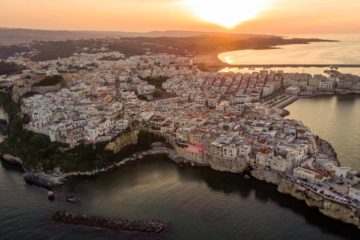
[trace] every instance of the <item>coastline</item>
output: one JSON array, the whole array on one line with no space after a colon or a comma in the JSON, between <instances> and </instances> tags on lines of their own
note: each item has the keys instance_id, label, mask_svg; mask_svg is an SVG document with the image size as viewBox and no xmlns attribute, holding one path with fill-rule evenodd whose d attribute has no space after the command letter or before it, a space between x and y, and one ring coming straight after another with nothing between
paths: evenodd
<instances>
[{"instance_id":1,"label":"coastline","mask_svg":"<svg viewBox=\"0 0 360 240\"><path fill-rule=\"evenodd\" d=\"M222 61L219 56L225 52L212 52L205 54L199 54L194 57L195 61L200 65L201 69L208 70L215 70L219 71L224 68L288 68L286 67L293 68L299 68L303 67L304 68L308 67L321 68L329 68L333 67L338 68L360 68L360 64L330 64L332 63L324 64L235 64ZM248 50L250 49L241 49L234 51ZM266 49L272 49L271 47ZM234 52L233 50L228 52Z\"/></svg>"},{"instance_id":2,"label":"coastline","mask_svg":"<svg viewBox=\"0 0 360 240\"><path fill-rule=\"evenodd\" d=\"M349 90L348 91L344 91L324 92L319 92L311 94L298 95L287 98L273 106L274 107L272 108L279 109L280 113L279 114L281 117L285 117L291 114L290 113L289 111L285 109L288 106L302 98L313 98L325 96L340 96L353 95L360 96L360 90Z\"/></svg>"},{"instance_id":3,"label":"coastline","mask_svg":"<svg viewBox=\"0 0 360 240\"><path fill-rule=\"evenodd\" d=\"M360 216L358 213L358 206L350 205L346 203L342 203L324 195L321 195L305 182L300 182L284 174L272 170L261 168L253 169L251 165L246 165L241 172L237 172L237 174L242 174L245 179L248 173L254 178L262 182L275 185L279 193L289 195L297 199L306 203L306 205L312 208L316 208L323 214L329 217L360 228ZM182 158L178 158L174 150L166 148L164 149L155 149L145 152L139 153L138 155L128 159L125 159L114 166L89 173L88 172L82 173L71 173L66 177L91 177L99 175L130 164L136 162L140 161L148 156L151 157L155 157L164 156L175 163L179 166L183 164L194 167L207 167L215 171L226 172L231 172L227 169L219 170L208 164L199 164ZM319 142L324 142L332 146L324 140L319 137ZM336 154L333 149L334 154Z\"/></svg>"},{"instance_id":4,"label":"coastline","mask_svg":"<svg viewBox=\"0 0 360 240\"><path fill-rule=\"evenodd\" d=\"M242 174L246 178L248 172L250 169L250 175L257 180L277 186L277 192L284 194L289 195L301 201L304 201L309 207L316 208L323 214L329 217L355 226L360 229L360 216L358 213L359 208L355 206L351 206L347 204L337 202L330 198L321 195L306 185L306 183L301 184L285 175L272 170L258 168L253 170L251 165L245 164L241 171L235 172L238 174ZM155 157L164 156L180 166L187 165L194 167L208 167L214 171L227 172L231 172L230 170L225 168L221 169L215 167L210 164L200 164L183 158L179 158L175 151L175 150L165 147L160 147L133 154L131 157L120 160L116 163L104 168L91 171L81 172L75 172L67 173L61 176L61 181L59 181L55 188L66 183L67 179L74 177L78 178L85 177L92 177L100 175L145 159L148 157ZM59 175L47 175L44 175L50 182L59 177ZM41 187L45 187L47 189L52 189L40 184L32 183ZM322 141L326 142L326 141L319 138Z\"/></svg>"},{"instance_id":5,"label":"coastline","mask_svg":"<svg viewBox=\"0 0 360 240\"><path fill-rule=\"evenodd\" d=\"M341 203L322 195L303 184L297 182L285 175L282 175L274 171L269 171L266 169L256 169L251 171L251 175L258 180L277 185L279 192L290 195L300 200L305 201L308 206L318 208L320 212L332 218L340 220L346 223L352 224L360 228L360 217L358 213L358 206L350 206L349 204ZM142 159L146 156L151 155L155 156L163 154L168 155L170 159L179 164L186 162L193 166L206 166L217 171L243 173L249 166L249 164L245 164L235 171L226 165L221 166L217 165L210 161L209 163L201 164L184 159L179 159L175 151L168 148L161 148L159 149L152 149L140 152L133 153L131 156L121 159L117 162L103 168L90 171L71 172L63 174L59 173L51 174L47 174L42 171L36 172L29 178L24 178L27 182L42 186L49 189L56 186L64 183L67 178L74 177L89 177L94 176L111 171L116 168L123 166ZM282 109L289 105L298 99L298 97L294 98L286 99L284 102L277 103L276 108ZM324 95L333 95L337 92L330 92L311 95L305 97L312 97ZM358 94L358 92L352 92L346 91L337 94ZM13 156L8 159L17 159ZM46 185L49 181L54 183ZM35 180L30 179L35 175ZM45 185L41 183L43 181L45 181ZM15 162L19 163L18 158ZM333 148L332 151L336 154ZM28 174L30 172L25 170ZM328 143L330 147L332 145ZM41 182L37 184L39 180Z\"/></svg>"}]
</instances>

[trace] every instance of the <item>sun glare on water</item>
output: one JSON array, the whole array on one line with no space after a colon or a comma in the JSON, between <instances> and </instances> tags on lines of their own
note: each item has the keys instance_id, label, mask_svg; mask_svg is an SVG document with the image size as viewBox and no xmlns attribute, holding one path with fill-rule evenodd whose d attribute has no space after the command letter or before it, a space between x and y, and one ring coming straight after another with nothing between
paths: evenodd
<instances>
[{"instance_id":1,"label":"sun glare on water","mask_svg":"<svg viewBox=\"0 0 360 240\"><path fill-rule=\"evenodd\" d=\"M200 18L205 21L223 26L228 28L232 28L239 24L243 22L254 18L261 12L266 8L270 0L205 0L183 0L186 5L191 8L194 13Z\"/></svg>"}]
</instances>

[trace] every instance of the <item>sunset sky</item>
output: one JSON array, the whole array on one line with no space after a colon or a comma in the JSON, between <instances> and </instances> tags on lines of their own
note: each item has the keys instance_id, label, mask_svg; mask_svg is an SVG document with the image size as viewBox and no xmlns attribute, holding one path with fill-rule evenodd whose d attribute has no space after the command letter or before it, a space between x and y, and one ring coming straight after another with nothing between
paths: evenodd
<instances>
[{"instance_id":1,"label":"sunset sky","mask_svg":"<svg viewBox=\"0 0 360 240\"><path fill-rule=\"evenodd\" d=\"M122 0L0 0L0 27L11 27L42 29L125 31L137 32L160 30L190 30L213 31L233 31L247 33L347 33L360 32L360 19L359 14L360 0L251 0L247 1L235 0ZM231 29L224 27L230 20L237 21L239 18L240 24ZM221 24L213 23L214 22L221 22Z\"/></svg>"}]
</instances>

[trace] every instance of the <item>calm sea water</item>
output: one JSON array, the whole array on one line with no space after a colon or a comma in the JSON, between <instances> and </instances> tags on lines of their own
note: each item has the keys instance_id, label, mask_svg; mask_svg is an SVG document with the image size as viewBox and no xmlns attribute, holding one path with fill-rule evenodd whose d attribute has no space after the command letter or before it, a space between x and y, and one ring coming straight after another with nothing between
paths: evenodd
<instances>
[{"instance_id":1,"label":"calm sea water","mask_svg":"<svg viewBox=\"0 0 360 240\"><path fill-rule=\"evenodd\" d=\"M324 42L308 44L292 45L279 46L277 49L257 50L246 50L227 52L219 55L219 59L230 64L258 64L262 65L281 64L360 64L360 34L337 35L300 35L290 36L288 37L314 38L337 40L339 42ZM277 68L285 71L286 72L304 72L314 74L322 73L326 68L295 68L289 67L287 68ZM350 73L360 75L360 68L340 68L339 71L346 73ZM241 69L241 71L253 71L253 69ZM231 69L226 69L224 69L228 71Z\"/></svg>"},{"instance_id":2,"label":"calm sea water","mask_svg":"<svg viewBox=\"0 0 360 240\"><path fill-rule=\"evenodd\" d=\"M194 240L202 239L217 240L237 239L252 240L263 239L326 240L356 239L359 233L358 229L327 218L314 209L308 208L304 203L277 192L274 186L253 180L246 180L240 175L220 173L206 168L180 168L172 162L163 160L149 160L88 180L74 180L63 189L55 202L49 202L46 197L46 191L36 187L26 185L22 179L21 174L0 167L0 239L134 239L165 239ZM126 233L85 227L51 223L48 218L51 213L59 209L68 209L82 213L136 219L145 219L152 218L159 219L170 224L170 228L159 235L131 233ZM64 200L67 193L78 193L82 200L82 204L77 205L68 204Z\"/></svg>"},{"instance_id":3,"label":"calm sea water","mask_svg":"<svg viewBox=\"0 0 360 240\"><path fill-rule=\"evenodd\" d=\"M360 171L360 95L350 95L346 96L331 96L301 99L286 108L290 112L290 116L287 118L297 119L302 121L316 134L330 142L337 151L339 159L343 166L350 166L359 171Z\"/></svg>"}]
</instances>

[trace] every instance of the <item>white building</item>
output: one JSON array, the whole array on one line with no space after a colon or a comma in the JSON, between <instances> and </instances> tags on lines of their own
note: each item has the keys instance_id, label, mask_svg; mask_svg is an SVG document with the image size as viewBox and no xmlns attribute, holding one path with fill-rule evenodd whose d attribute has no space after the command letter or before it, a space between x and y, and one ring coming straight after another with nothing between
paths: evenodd
<instances>
[{"instance_id":1,"label":"white building","mask_svg":"<svg viewBox=\"0 0 360 240\"><path fill-rule=\"evenodd\" d=\"M233 144L229 144L231 145L225 145L223 148L223 157L225 158L234 159L236 158L238 153L238 148Z\"/></svg>"},{"instance_id":2,"label":"white building","mask_svg":"<svg viewBox=\"0 0 360 240\"><path fill-rule=\"evenodd\" d=\"M320 82L319 87L321 90L325 90L327 91L332 90L334 85L334 81L331 80L333 79L322 79Z\"/></svg>"},{"instance_id":3,"label":"white building","mask_svg":"<svg viewBox=\"0 0 360 240\"><path fill-rule=\"evenodd\" d=\"M262 96L265 97L270 95L274 93L275 89L275 85L271 84L267 84L263 87L263 91Z\"/></svg>"},{"instance_id":4,"label":"white building","mask_svg":"<svg viewBox=\"0 0 360 240\"><path fill-rule=\"evenodd\" d=\"M326 177L319 174L320 173L311 170L300 167L295 169L294 170L294 176L298 178L307 180L312 183L315 184L319 184L325 181Z\"/></svg>"},{"instance_id":5,"label":"white building","mask_svg":"<svg viewBox=\"0 0 360 240\"><path fill-rule=\"evenodd\" d=\"M354 185L349 188L349 197L358 201L360 201L360 183L358 183Z\"/></svg>"},{"instance_id":6,"label":"white building","mask_svg":"<svg viewBox=\"0 0 360 240\"><path fill-rule=\"evenodd\" d=\"M296 86L291 86L289 87L285 90L286 95L287 94L292 95L298 95L300 92L300 87Z\"/></svg>"},{"instance_id":7,"label":"white building","mask_svg":"<svg viewBox=\"0 0 360 240\"><path fill-rule=\"evenodd\" d=\"M339 177L346 178L348 174L351 169L352 168L346 167L336 167L335 170L335 175Z\"/></svg>"}]
</instances>

